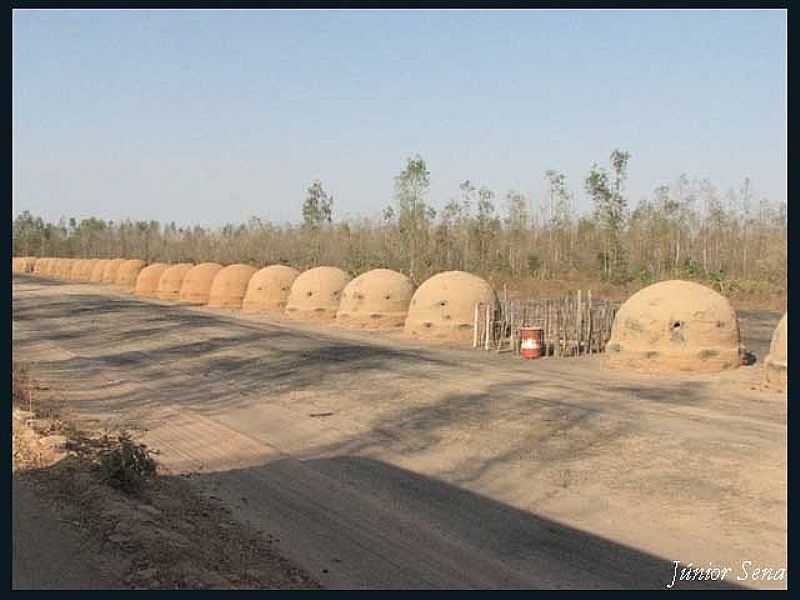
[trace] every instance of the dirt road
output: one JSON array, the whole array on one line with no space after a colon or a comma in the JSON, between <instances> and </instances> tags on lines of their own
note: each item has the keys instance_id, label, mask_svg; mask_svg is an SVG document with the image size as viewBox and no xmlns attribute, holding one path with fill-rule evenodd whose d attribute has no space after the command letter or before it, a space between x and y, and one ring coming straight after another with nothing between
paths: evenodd
<instances>
[{"instance_id":1,"label":"dirt road","mask_svg":"<svg viewBox=\"0 0 800 600\"><path fill-rule=\"evenodd\" d=\"M35 486L25 479L15 477L12 484L13 518L13 532L26 531L27 537L13 536L12 569L12 588L17 590L34 589L114 589L123 587L115 576L116 565L110 564L110 559L96 550L76 528L58 517L58 510L48 504L41 496Z\"/></svg>"},{"instance_id":2,"label":"dirt road","mask_svg":"<svg viewBox=\"0 0 800 600\"><path fill-rule=\"evenodd\" d=\"M786 568L786 396L759 389L760 364L716 376L646 377L605 370L596 358L524 362L507 356L413 344L399 336L380 336L136 299L101 287L66 284L16 277L13 292L14 359L31 363L34 376L64 391L56 400L74 417L135 427L161 454L162 465L176 473L190 473L198 488L225 501L240 519L274 537L280 550L328 587L413 588L664 587L672 581L675 561L732 568L724 586L785 587L787 582L753 579L753 567ZM677 587L712 587L720 582L678 582Z\"/></svg>"}]
</instances>

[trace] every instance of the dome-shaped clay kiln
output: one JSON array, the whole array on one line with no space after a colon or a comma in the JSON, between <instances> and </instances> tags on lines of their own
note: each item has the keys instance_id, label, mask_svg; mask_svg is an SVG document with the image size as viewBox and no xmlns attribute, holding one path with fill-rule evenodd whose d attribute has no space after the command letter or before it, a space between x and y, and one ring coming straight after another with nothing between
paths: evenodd
<instances>
[{"instance_id":1,"label":"dome-shaped clay kiln","mask_svg":"<svg viewBox=\"0 0 800 600\"><path fill-rule=\"evenodd\" d=\"M206 263L199 264L190 269L186 274L183 281L180 293L179 301L192 304L203 305L208 303L211 286L216 275L222 268L218 263Z\"/></svg>"},{"instance_id":2,"label":"dome-shaped clay kiln","mask_svg":"<svg viewBox=\"0 0 800 600\"><path fill-rule=\"evenodd\" d=\"M138 274L134 291L135 295L146 297L155 297L157 293L159 282L163 274L170 266L165 263L154 263L143 268Z\"/></svg>"},{"instance_id":3,"label":"dome-shaped clay kiln","mask_svg":"<svg viewBox=\"0 0 800 600\"><path fill-rule=\"evenodd\" d=\"M785 313L781 319L775 330L771 341L770 350L764 361L764 375L765 383L770 387L783 391L787 390L788 375L787 377L788 363L788 322L787 317L788 313Z\"/></svg>"},{"instance_id":4,"label":"dome-shaped clay kiln","mask_svg":"<svg viewBox=\"0 0 800 600\"><path fill-rule=\"evenodd\" d=\"M39 259L29 256L23 257L17 257L15 260L16 264L16 268L15 272L22 273L26 273L33 274L37 263Z\"/></svg>"},{"instance_id":5,"label":"dome-shaped clay kiln","mask_svg":"<svg viewBox=\"0 0 800 600\"><path fill-rule=\"evenodd\" d=\"M103 274L102 283L107 284L115 284L118 272L120 268L126 261L126 259L120 258L112 259L107 263Z\"/></svg>"},{"instance_id":6,"label":"dome-shaped clay kiln","mask_svg":"<svg viewBox=\"0 0 800 600\"><path fill-rule=\"evenodd\" d=\"M44 276L46 272L47 266L51 259L48 257L45 257L38 259L34 267L33 274L37 276Z\"/></svg>"},{"instance_id":7,"label":"dome-shaped clay kiln","mask_svg":"<svg viewBox=\"0 0 800 600\"><path fill-rule=\"evenodd\" d=\"M83 282L89 282L92 274L92 272L99 259L93 258L91 259L85 259L82 263L80 268L77 274L77 280Z\"/></svg>"},{"instance_id":8,"label":"dome-shaped clay kiln","mask_svg":"<svg viewBox=\"0 0 800 600\"><path fill-rule=\"evenodd\" d=\"M344 289L336 318L337 322L344 325L368 328L383 328L400 327L404 325L410 302L414 292L414 286L410 279L401 273L387 269L374 269L363 274L350 281Z\"/></svg>"},{"instance_id":9,"label":"dome-shaped clay kiln","mask_svg":"<svg viewBox=\"0 0 800 600\"><path fill-rule=\"evenodd\" d=\"M216 273L211 286L208 305L213 307L240 308L250 280L257 270L256 268L245 264L233 264L225 267Z\"/></svg>"},{"instance_id":10,"label":"dome-shaped clay kiln","mask_svg":"<svg viewBox=\"0 0 800 600\"><path fill-rule=\"evenodd\" d=\"M44 273L46 276L51 278L55 277L55 273L59 258L53 257L48 259L45 269Z\"/></svg>"},{"instance_id":11,"label":"dome-shaped clay kiln","mask_svg":"<svg viewBox=\"0 0 800 600\"><path fill-rule=\"evenodd\" d=\"M70 280L72 276L72 269L77 260L73 258L64 258L61 264L60 273L60 278L66 281Z\"/></svg>"},{"instance_id":12,"label":"dome-shaped clay kiln","mask_svg":"<svg viewBox=\"0 0 800 600\"><path fill-rule=\"evenodd\" d=\"M341 297L341 293L351 278L346 272L335 267L322 266L307 270L299 275L295 280L291 288L286 308L286 315L292 318L311 320L331 320L335 319Z\"/></svg>"},{"instance_id":13,"label":"dome-shaped clay kiln","mask_svg":"<svg viewBox=\"0 0 800 600\"><path fill-rule=\"evenodd\" d=\"M496 295L490 284L478 276L462 271L450 271L437 274L422 283L412 297L405 324L405 333L415 337L461 342L472 340L475 309L477 303L497 305Z\"/></svg>"},{"instance_id":14,"label":"dome-shaped clay kiln","mask_svg":"<svg viewBox=\"0 0 800 600\"><path fill-rule=\"evenodd\" d=\"M67 279L71 281L81 281L81 275L86 265L87 259L74 259L70 266L68 275Z\"/></svg>"},{"instance_id":15,"label":"dome-shaped clay kiln","mask_svg":"<svg viewBox=\"0 0 800 600\"><path fill-rule=\"evenodd\" d=\"M138 259L130 259L123 262L118 269L114 284L124 290L133 292L135 288L138 276L141 271L146 265L145 261Z\"/></svg>"},{"instance_id":16,"label":"dome-shaped clay kiln","mask_svg":"<svg viewBox=\"0 0 800 600\"><path fill-rule=\"evenodd\" d=\"M283 265L271 265L256 272L250 279L242 304L242 310L246 313L259 313L284 312L292 285L301 272L291 267Z\"/></svg>"},{"instance_id":17,"label":"dome-shaped clay kiln","mask_svg":"<svg viewBox=\"0 0 800 600\"><path fill-rule=\"evenodd\" d=\"M89 282L94 283L102 283L106 268L111 261L110 259L99 259L92 268L91 274L90 275Z\"/></svg>"},{"instance_id":18,"label":"dome-shaped clay kiln","mask_svg":"<svg viewBox=\"0 0 800 600\"><path fill-rule=\"evenodd\" d=\"M734 309L726 298L709 288L696 283L672 279L649 286L632 295L620 308L616 314L606 351L608 365L647 371L716 371L740 366L742 353L738 323Z\"/></svg>"},{"instance_id":19,"label":"dome-shaped clay kiln","mask_svg":"<svg viewBox=\"0 0 800 600\"><path fill-rule=\"evenodd\" d=\"M55 279L60 279L63 268L65 258L58 257L53 260L53 266L52 264L50 275Z\"/></svg>"},{"instance_id":20,"label":"dome-shaped clay kiln","mask_svg":"<svg viewBox=\"0 0 800 600\"><path fill-rule=\"evenodd\" d=\"M185 276L194 266L192 263L179 263L170 266L166 269L159 280L156 296L162 300L176 302L180 300L180 293Z\"/></svg>"}]
</instances>

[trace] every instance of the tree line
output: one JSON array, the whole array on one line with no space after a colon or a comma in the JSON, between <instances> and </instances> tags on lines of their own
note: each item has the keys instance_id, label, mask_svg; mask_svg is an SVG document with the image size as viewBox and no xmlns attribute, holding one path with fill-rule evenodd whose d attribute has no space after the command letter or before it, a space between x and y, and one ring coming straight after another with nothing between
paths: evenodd
<instances>
[{"instance_id":1,"label":"tree line","mask_svg":"<svg viewBox=\"0 0 800 600\"><path fill-rule=\"evenodd\" d=\"M301 206L302 224L279 226L254 216L245 223L212 228L145 221L110 221L94 218L60 220L53 224L24 211L13 221L13 251L15 255L78 257L133 257L147 261L245 263L257 266L280 263L306 268L322 264L336 265L356 275L378 266L402 271L418 282L441 270L464 270L490 277L552 279L581 277L619 283L655 281L674 277L725 282L733 279L770 282L786 288L787 204L755 197L750 179L724 193L707 180L691 179L683 174L670 185L659 185L650 195L631 206L625 188L631 154L614 149L606 165L594 165L579 185L591 200L592 211L576 211L574 188L563 174L553 170L545 171L546 194L537 200L513 189L500 198L490 189L466 179L438 211L430 200L430 173L422 156L410 157L395 178L394 196L380 216L338 221L334 219L334 199L317 180L310 185Z\"/></svg>"}]
</instances>

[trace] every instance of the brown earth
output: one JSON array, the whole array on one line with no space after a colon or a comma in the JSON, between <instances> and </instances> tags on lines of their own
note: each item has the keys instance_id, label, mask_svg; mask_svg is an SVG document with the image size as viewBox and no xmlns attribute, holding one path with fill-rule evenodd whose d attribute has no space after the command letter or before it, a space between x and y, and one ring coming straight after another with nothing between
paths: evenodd
<instances>
[{"instance_id":1,"label":"brown earth","mask_svg":"<svg viewBox=\"0 0 800 600\"><path fill-rule=\"evenodd\" d=\"M29 363L35 376L60 393L47 401L74 419L142 431L141 439L157 450L163 472L188 475L193 490L220 499L238 521L272 535L277 549L329 588L664 588L671 580L675 562L734 567L724 586L786 587L786 581L737 580L742 561L776 570L787 566L786 396L761 387L761 362L715 375L647 376L606 370L597 357L525 361L501 354L419 344L398 333L381 335L204 307L187 307L133 298L99 286L68 284L17 275L13 290L13 336L15 359ZM745 343L753 349L767 346L781 313L740 315ZM715 587L719 582L678 582L678 587Z\"/></svg>"},{"instance_id":2,"label":"brown earth","mask_svg":"<svg viewBox=\"0 0 800 600\"><path fill-rule=\"evenodd\" d=\"M183 478L162 476L150 479L137 494L124 493L110 486L99 466L98 453L118 447L118 436L96 428L80 430L52 415L45 416L17 408L13 412L13 589L96 589L313 588L318 584L272 549L273 539L234 521L219 501L199 496ZM36 406L46 406L37 399Z\"/></svg>"}]
</instances>

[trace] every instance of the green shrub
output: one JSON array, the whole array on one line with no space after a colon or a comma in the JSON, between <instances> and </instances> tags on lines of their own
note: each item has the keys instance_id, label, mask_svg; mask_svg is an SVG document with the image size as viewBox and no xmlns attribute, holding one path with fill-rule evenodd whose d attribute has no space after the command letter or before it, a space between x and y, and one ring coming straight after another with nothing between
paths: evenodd
<instances>
[{"instance_id":1,"label":"green shrub","mask_svg":"<svg viewBox=\"0 0 800 600\"><path fill-rule=\"evenodd\" d=\"M115 446L102 452L100 456L100 467L105 481L110 485L127 493L135 494L140 492L145 482L156 474L156 464L149 451L145 445L134 442L125 432L119 435L118 442Z\"/></svg>"}]
</instances>

